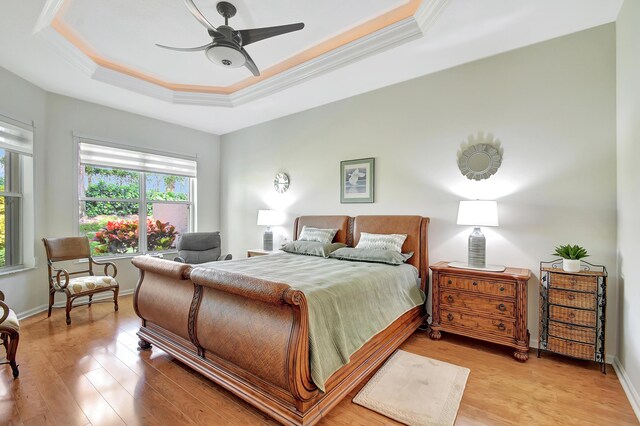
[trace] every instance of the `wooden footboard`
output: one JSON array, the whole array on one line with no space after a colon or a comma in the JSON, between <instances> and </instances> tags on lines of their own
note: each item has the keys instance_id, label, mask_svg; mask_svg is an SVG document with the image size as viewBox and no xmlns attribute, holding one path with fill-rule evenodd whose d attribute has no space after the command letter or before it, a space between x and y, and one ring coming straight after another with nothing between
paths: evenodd
<instances>
[{"instance_id":1,"label":"wooden footboard","mask_svg":"<svg viewBox=\"0 0 640 426\"><path fill-rule=\"evenodd\" d=\"M351 361L332 375L325 384L326 393L320 392L311 380L309 360L308 313L307 301L303 293L283 283L253 278L214 269L200 268L146 256L133 258L133 263L141 271L134 298L134 307L143 322L138 334L142 350L155 345L283 424L296 425L313 425L356 386L384 362L398 346L418 328L426 316L423 305L413 308L371 339L351 357ZM423 287L425 282L423 265L429 264L421 242L426 242L427 218L413 217L417 223L416 248ZM342 217L337 217L346 225L348 221Z\"/></svg>"}]
</instances>

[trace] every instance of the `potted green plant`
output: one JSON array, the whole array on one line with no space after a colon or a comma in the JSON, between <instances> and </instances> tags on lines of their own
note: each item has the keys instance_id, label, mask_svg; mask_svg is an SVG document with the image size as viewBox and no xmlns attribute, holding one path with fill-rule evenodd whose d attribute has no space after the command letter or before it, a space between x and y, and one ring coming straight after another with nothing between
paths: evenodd
<instances>
[{"instance_id":1,"label":"potted green plant","mask_svg":"<svg viewBox=\"0 0 640 426\"><path fill-rule=\"evenodd\" d=\"M584 258L588 256L587 250L578 245L566 244L568 245L561 245L556 247L554 255L560 256L563 260L563 270L569 272L576 272L580 271L580 259Z\"/></svg>"}]
</instances>

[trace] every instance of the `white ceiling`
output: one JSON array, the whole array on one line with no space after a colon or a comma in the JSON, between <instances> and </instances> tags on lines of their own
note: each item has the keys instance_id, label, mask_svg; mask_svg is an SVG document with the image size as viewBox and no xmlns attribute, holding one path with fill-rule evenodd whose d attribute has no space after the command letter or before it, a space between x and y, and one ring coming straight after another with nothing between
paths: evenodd
<instances>
[{"instance_id":1,"label":"white ceiling","mask_svg":"<svg viewBox=\"0 0 640 426\"><path fill-rule=\"evenodd\" d=\"M234 107L181 105L154 98L93 79L32 32L46 0L5 1L0 4L0 65L46 90L217 134L222 134L464 63L614 21L624 0L449 0L442 12L421 38L320 74L272 94ZM153 47L153 43L181 46L201 45L208 41L204 28L189 15L180 0L128 0L74 1L66 12L65 21L105 56L175 83L223 86L247 78L246 69L217 69L198 52L192 53L165 52ZM304 30L251 45L247 49L262 69L406 1L376 0L325 1L275 0L232 0L239 12L230 22L236 29L268 26L303 21L307 25ZM216 25L222 19L215 11L216 0L196 0L202 11ZM173 55L181 55L176 62Z\"/></svg>"}]
</instances>

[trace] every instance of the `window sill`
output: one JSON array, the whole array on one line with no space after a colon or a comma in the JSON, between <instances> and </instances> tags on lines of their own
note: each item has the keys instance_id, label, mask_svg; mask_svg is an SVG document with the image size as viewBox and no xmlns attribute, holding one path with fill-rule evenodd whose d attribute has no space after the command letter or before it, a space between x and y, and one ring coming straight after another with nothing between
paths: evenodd
<instances>
[{"instance_id":1,"label":"window sill","mask_svg":"<svg viewBox=\"0 0 640 426\"><path fill-rule=\"evenodd\" d=\"M169 260L173 260L173 257L177 256L177 251L166 251L168 252L152 253L146 254L138 253L126 254L114 256L94 256L93 259L98 262L107 261L111 262L113 261L131 259L138 256L145 256L147 255L151 257L162 258L166 258ZM89 261L87 259L83 259L76 262L77 263L86 263Z\"/></svg>"},{"instance_id":2,"label":"window sill","mask_svg":"<svg viewBox=\"0 0 640 426\"><path fill-rule=\"evenodd\" d=\"M0 277L28 271L33 270L37 269L36 268L31 266L27 267L23 266L18 266L16 267L9 267L5 269L5 268L0 269Z\"/></svg>"}]
</instances>

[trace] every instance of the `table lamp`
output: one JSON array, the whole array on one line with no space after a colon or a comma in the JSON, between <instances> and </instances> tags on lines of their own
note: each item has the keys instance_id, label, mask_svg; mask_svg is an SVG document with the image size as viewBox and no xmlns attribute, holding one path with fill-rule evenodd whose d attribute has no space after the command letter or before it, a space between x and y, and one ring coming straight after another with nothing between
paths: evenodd
<instances>
[{"instance_id":1,"label":"table lamp","mask_svg":"<svg viewBox=\"0 0 640 426\"><path fill-rule=\"evenodd\" d=\"M271 230L271 226L278 225L282 223L282 216L279 211L271 210L259 210L258 212L257 225L267 227L263 235L263 249L266 251L273 251L273 233Z\"/></svg>"},{"instance_id":2,"label":"table lamp","mask_svg":"<svg viewBox=\"0 0 640 426\"><path fill-rule=\"evenodd\" d=\"M468 263L452 262L448 266L467 269L472 269L501 272L505 270L505 267L500 265L487 265L485 260L486 246L486 240L480 229L481 226L498 226L497 201L474 200L472 201L460 201L457 220L458 225L474 226L474 228L468 239Z\"/></svg>"}]
</instances>

